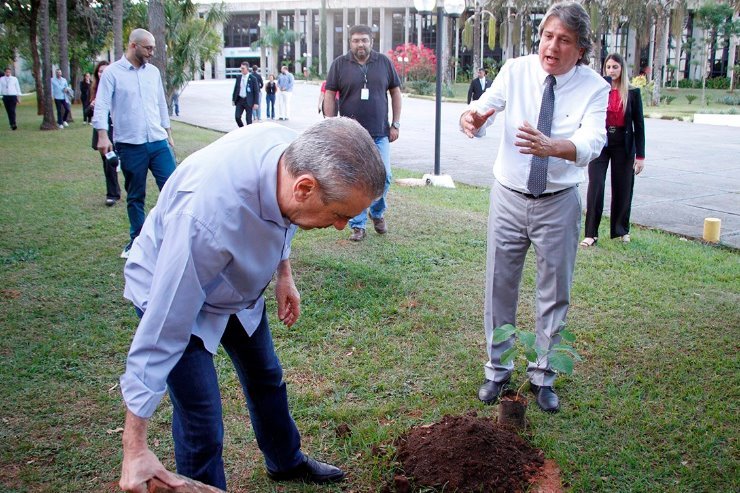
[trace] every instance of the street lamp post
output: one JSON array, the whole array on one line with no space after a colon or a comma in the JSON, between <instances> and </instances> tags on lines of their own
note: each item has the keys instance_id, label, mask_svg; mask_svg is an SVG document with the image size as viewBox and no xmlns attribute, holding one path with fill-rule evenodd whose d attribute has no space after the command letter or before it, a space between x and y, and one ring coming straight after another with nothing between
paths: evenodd
<instances>
[{"instance_id":1,"label":"street lamp post","mask_svg":"<svg viewBox=\"0 0 740 493\"><path fill-rule=\"evenodd\" d=\"M442 76L442 50L444 26L444 11L446 10L451 17L456 17L460 15L464 9L465 5L464 0L444 0L444 6L437 6L436 49L436 81L435 104L435 139L434 162L434 176L425 175L427 182L433 184L453 188L454 184L448 175L440 176L440 170L441 110ZM438 0L414 0L414 4L417 11L422 15L430 15Z\"/></svg>"}]
</instances>

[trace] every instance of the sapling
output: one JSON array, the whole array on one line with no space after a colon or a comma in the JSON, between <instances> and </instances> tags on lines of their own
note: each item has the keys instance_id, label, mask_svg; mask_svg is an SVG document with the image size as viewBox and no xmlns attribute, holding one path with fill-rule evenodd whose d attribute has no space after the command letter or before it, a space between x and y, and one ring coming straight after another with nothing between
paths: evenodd
<instances>
[{"instance_id":1,"label":"sapling","mask_svg":"<svg viewBox=\"0 0 740 493\"><path fill-rule=\"evenodd\" d=\"M565 329L561 329L559 333L562 341L554 345L549 349L541 347L536 345L536 337L534 333L521 330L509 323L495 329L492 334L493 342L497 344L507 341L510 337L515 336L514 345L501 354L501 363L506 364L520 356L521 360L538 365L548 359L550 368L558 373L570 375L573 370L575 361L583 360L572 345L575 340L575 335ZM527 380L517 389L517 396L519 396ZM561 323L561 327L566 324Z\"/></svg>"}]
</instances>

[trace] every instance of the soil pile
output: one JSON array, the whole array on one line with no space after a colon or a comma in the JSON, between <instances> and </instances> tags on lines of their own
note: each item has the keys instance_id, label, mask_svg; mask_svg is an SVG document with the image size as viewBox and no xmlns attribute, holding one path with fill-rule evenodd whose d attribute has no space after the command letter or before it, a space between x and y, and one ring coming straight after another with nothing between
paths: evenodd
<instances>
[{"instance_id":1,"label":"soil pile","mask_svg":"<svg viewBox=\"0 0 740 493\"><path fill-rule=\"evenodd\" d=\"M416 487L444 487L445 491L474 492L517 493L526 491L544 464L544 456L541 450L533 448L514 432L506 428L495 425L490 419L478 417L474 413L464 416L446 416L438 423L413 428L396 442L398 457L405 473Z\"/></svg>"}]
</instances>

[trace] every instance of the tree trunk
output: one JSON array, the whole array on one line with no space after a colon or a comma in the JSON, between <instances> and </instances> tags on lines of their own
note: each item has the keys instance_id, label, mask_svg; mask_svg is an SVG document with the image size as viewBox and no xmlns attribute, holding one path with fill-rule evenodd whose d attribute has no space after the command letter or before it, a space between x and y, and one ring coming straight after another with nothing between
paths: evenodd
<instances>
[{"instance_id":1,"label":"tree trunk","mask_svg":"<svg viewBox=\"0 0 740 493\"><path fill-rule=\"evenodd\" d=\"M62 71L62 75L68 82L73 93L70 104L74 103L74 82L70 74L70 69L68 45L68 16L66 0L56 0L56 4L58 39L60 67ZM73 114L71 110L67 122L74 122Z\"/></svg>"},{"instance_id":2,"label":"tree trunk","mask_svg":"<svg viewBox=\"0 0 740 493\"><path fill-rule=\"evenodd\" d=\"M151 63L159 69L163 86L166 90L167 86L166 68L167 64L165 29L165 13L163 0L150 0L148 7L148 23L149 30L154 37L156 48L153 55ZM168 106L171 104L168 101Z\"/></svg>"},{"instance_id":3,"label":"tree trunk","mask_svg":"<svg viewBox=\"0 0 740 493\"><path fill-rule=\"evenodd\" d=\"M669 6L661 4L656 10L655 31L655 44L652 75L654 84L652 98L652 104L655 106L659 105L661 96L661 90L663 78L663 70L665 65L666 55L666 38L667 34L666 23L670 10Z\"/></svg>"},{"instance_id":4,"label":"tree trunk","mask_svg":"<svg viewBox=\"0 0 740 493\"><path fill-rule=\"evenodd\" d=\"M51 87L52 68L49 26L49 0L40 0L41 45L43 56L43 63L41 77L43 84L43 97L42 101L43 115L41 130L56 130L57 126L54 120L52 92Z\"/></svg>"},{"instance_id":5,"label":"tree trunk","mask_svg":"<svg viewBox=\"0 0 740 493\"><path fill-rule=\"evenodd\" d=\"M473 43L473 63L472 72L474 77L478 69L482 67L480 47L481 47L481 18L482 16L481 7L477 7L475 12L473 21L474 25Z\"/></svg>"},{"instance_id":6,"label":"tree trunk","mask_svg":"<svg viewBox=\"0 0 740 493\"><path fill-rule=\"evenodd\" d=\"M32 67L35 84L37 108L37 115L44 115L43 92L43 78L41 64L38 49L30 49L32 60ZM29 46L34 47L38 47L38 22L40 14L39 10L40 0L33 0L31 3L31 12L29 24Z\"/></svg>"},{"instance_id":7,"label":"tree trunk","mask_svg":"<svg viewBox=\"0 0 740 493\"><path fill-rule=\"evenodd\" d=\"M123 56L123 0L113 0L113 26L114 48L114 57L116 61Z\"/></svg>"},{"instance_id":8,"label":"tree trunk","mask_svg":"<svg viewBox=\"0 0 740 493\"><path fill-rule=\"evenodd\" d=\"M319 69L322 75L328 73L327 54L327 23L326 0L321 0L320 13L319 11L320 19L319 25L320 61L320 65Z\"/></svg>"}]
</instances>

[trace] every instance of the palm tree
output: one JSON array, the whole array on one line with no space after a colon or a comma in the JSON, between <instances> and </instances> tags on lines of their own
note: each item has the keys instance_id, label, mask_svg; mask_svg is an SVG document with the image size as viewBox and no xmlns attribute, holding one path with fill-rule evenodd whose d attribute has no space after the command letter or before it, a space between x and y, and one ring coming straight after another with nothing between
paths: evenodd
<instances>
[{"instance_id":1,"label":"palm tree","mask_svg":"<svg viewBox=\"0 0 740 493\"><path fill-rule=\"evenodd\" d=\"M277 72L283 58L281 55L281 49L287 44L294 42L300 34L298 32L288 29L278 29L272 26L260 27L260 39L252 44L253 47L266 46L271 49L271 53L268 59L268 66L269 72Z\"/></svg>"},{"instance_id":2,"label":"palm tree","mask_svg":"<svg viewBox=\"0 0 740 493\"><path fill-rule=\"evenodd\" d=\"M229 15L225 8L224 4L213 4L201 19L199 18L196 5L190 1L166 0L165 5L165 16L168 29L166 33L166 44L167 64L165 90L169 106L173 95L177 91L184 89L189 81L199 76L201 72L201 64L206 61L211 61L221 52L222 38L216 29L217 25L227 22Z\"/></svg>"},{"instance_id":3,"label":"palm tree","mask_svg":"<svg viewBox=\"0 0 740 493\"><path fill-rule=\"evenodd\" d=\"M166 38L165 27L166 23L165 14L165 8L163 0L150 0L148 7L148 27L155 40L155 44L158 48L154 52L151 63L159 69L163 87L166 85L167 58L166 47Z\"/></svg>"},{"instance_id":4,"label":"palm tree","mask_svg":"<svg viewBox=\"0 0 740 493\"><path fill-rule=\"evenodd\" d=\"M75 84L70 76L69 47L67 4L66 0L56 0L57 25L60 69L62 70L62 75L68 82L73 89ZM68 117L68 122L74 122L73 115L71 110ZM73 96L70 102L71 104L75 98Z\"/></svg>"},{"instance_id":5,"label":"palm tree","mask_svg":"<svg viewBox=\"0 0 740 493\"><path fill-rule=\"evenodd\" d=\"M43 119L40 130L57 130L57 125L55 124L52 103L52 95L51 84L52 70L49 25L49 0L40 0L39 11L41 38L42 55L43 61L41 76L43 91L42 105L43 109Z\"/></svg>"},{"instance_id":6,"label":"palm tree","mask_svg":"<svg viewBox=\"0 0 740 493\"><path fill-rule=\"evenodd\" d=\"M320 30L319 36L320 50L320 70L322 74L328 72L327 57L327 23L326 0L321 0L320 15L320 24L319 22Z\"/></svg>"},{"instance_id":7,"label":"palm tree","mask_svg":"<svg viewBox=\"0 0 740 493\"><path fill-rule=\"evenodd\" d=\"M663 78L663 72L667 56L667 39L668 33L667 26L667 22L670 16L672 7L677 0L649 0L647 4L652 4L655 10L655 47L653 59L653 68L652 73L654 85L653 84L652 104L657 105L660 103Z\"/></svg>"}]
</instances>

